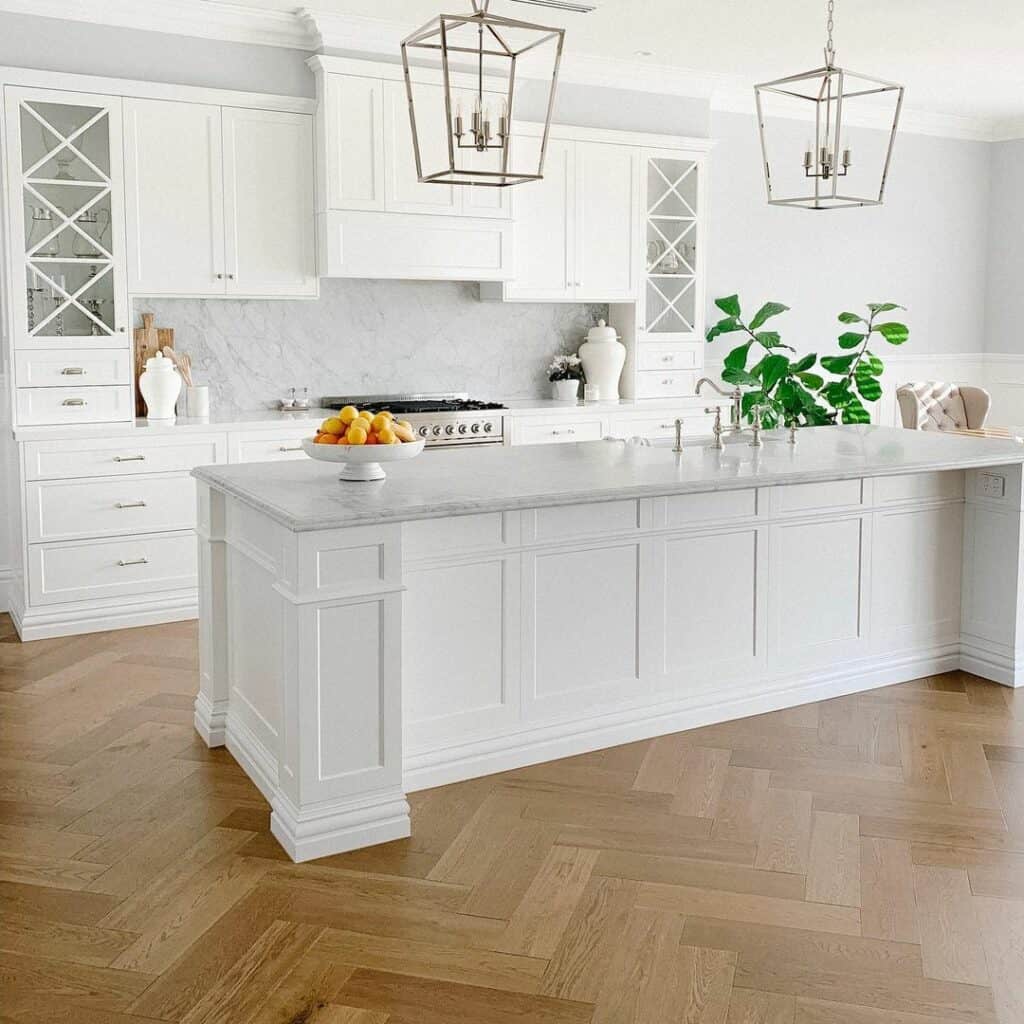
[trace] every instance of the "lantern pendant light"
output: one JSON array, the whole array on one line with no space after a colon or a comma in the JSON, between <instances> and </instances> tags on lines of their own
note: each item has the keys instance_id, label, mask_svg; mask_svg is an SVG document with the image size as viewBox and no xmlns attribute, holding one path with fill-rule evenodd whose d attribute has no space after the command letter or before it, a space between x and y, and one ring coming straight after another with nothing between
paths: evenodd
<instances>
[{"instance_id":1,"label":"lantern pendant light","mask_svg":"<svg viewBox=\"0 0 1024 1024\"><path fill-rule=\"evenodd\" d=\"M472 12L461 16L441 14L402 41L401 50L416 170L419 181L449 185L478 185L503 187L541 179L564 40L566 30L498 16L489 12L490 0L471 0ZM548 83L542 135L513 140L517 80L527 76ZM568 0L513 0L517 2L582 13L593 10L593 6Z\"/></svg>"},{"instance_id":2,"label":"lantern pendant light","mask_svg":"<svg viewBox=\"0 0 1024 1024\"><path fill-rule=\"evenodd\" d=\"M754 86L768 204L817 210L881 205L883 199L904 93L903 86L836 66L833 38L835 0L827 0L827 40L823 67ZM873 124L882 116L890 126L887 137L870 148L867 134L863 146L874 151L858 153L857 164L846 132L850 121L858 121L857 111L867 111ZM814 138L799 150L786 136L792 134L778 118L804 118L813 111ZM769 133L766 118L770 113L776 116ZM771 147L777 135L781 138L777 149Z\"/></svg>"}]
</instances>

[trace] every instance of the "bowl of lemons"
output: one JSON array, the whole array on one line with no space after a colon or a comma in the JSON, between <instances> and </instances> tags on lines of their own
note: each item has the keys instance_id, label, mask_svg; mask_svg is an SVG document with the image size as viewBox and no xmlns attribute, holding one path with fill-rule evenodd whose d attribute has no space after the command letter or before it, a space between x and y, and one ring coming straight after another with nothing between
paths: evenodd
<instances>
[{"instance_id":1,"label":"bowl of lemons","mask_svg":"<svg viewBox=\"0 0 1024 1024\"><path fill-rule=\"evenodd\" d=\"M349 481L370 481L383 479L386 475L381 464L413 458L422 453L426 440L416 438L411 425L406 421L396 420L389 411L372 412L359 410L353 406L345 406L337 415L324 420L315 436L302 441L303 450L314 459L342 464L339 479Z\"/></svg>"}]
</instances>

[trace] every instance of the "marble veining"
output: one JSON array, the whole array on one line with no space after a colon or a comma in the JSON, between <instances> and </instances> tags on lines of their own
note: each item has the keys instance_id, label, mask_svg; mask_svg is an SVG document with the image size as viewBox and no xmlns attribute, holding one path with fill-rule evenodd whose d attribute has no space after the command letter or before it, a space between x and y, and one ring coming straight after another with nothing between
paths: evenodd
<instances>
[{"instance_id":1,"label":"marble veining","mask_svg":"<svg viewBox=\"0 0 1024 1024\"><path fill-rule=\"evenodd\" d=\"M192 354L196 382L210 384L212 405L222 413L271 407L290 386L310 388L312 395L450 391L464 390L479 398L533 398L550 394L545 370L553 354L574 352L598 317L607 317L607 307L598 305L480 302L476 283L323 279L319 300L264 300L135 298L134 315L152 311L158 324L175 328L175 346Z\"/></svg>"},{"instance_id":2,"label":"marble veining","mask_svg":"<svg viewBox=\"0 0 1024 1024\"><path fill-rule=\"evenodd\" d=\"M764 449L754 450L742 440L719 452L708 450L706 441L694 443L679 455L669 447L639 447L611 441L467 450L428 451L415 460L387 465L387 479L369 483L340 482L336 465L311 461L202 467L193 471L195 477L253 506L296 532L465 514L573 504L584 502L739 489L1024 463L1024 445L1012 440L979 439L877 426L838 426L803 429L796 448L787 445L784 432L767 432Z\"/></svg>"}]
</instances>

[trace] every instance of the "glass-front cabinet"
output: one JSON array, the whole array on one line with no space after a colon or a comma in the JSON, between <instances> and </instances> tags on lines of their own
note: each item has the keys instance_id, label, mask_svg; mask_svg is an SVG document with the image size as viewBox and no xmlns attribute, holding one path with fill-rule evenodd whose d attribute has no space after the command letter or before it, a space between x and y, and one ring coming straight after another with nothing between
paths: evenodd
<instances>
[{"instance_id":1,"label":"glass-front cabinet","mask_svg":"<svg viewBox=\"0 0 1024 1024\"><path fill-rule=\"evenodd\" d=\"M701 159L679 153L646 152L644 180L645 184L644 243L645 249L642 328L650 341L699 341L702 334L702 224L701 213L703 164Z\"/></svg>"},{"instance_id":2,"label":"glass-front cabinet","mask_svg":"<svg viewBox=\"0 0 1024 1024\"><path fill-rule=\"evenodd\" d=\"M7 88L5 92L12 242L11 248L15 347L46 349L127 347L127 307L122 210L123 192L120 98L44 90Z\"/></svg>"}]
</instances>

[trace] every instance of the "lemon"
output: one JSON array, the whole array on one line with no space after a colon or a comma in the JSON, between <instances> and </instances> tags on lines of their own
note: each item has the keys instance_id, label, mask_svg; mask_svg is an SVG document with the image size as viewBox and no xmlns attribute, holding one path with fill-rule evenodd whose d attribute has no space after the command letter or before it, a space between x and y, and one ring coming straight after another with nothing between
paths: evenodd
<instances>
[{"instance_id":1,"label":"lemon","mask_svg":"<svg viewBox=\"0 0 1024 1024\"><path fill-rule=\"evenodd\" d=\"M379 432L385 428L389 427L392 418L390 413L382 412L374 416L371 422L372 429Z\"/></svg>"},{"instance_id":2,"label":"lemon","mask_svg":"<svg viewBox=\"0 0 1024 1024\"><path fill-rule=\"evenodd\" d=\"M365 445L368 435L368 430L363 427L360 423L353 422L349 427L346 436L349 445Z\"/></svg>"},{"instance_id":3,"label":"lemon","mask_svg":"<svg viewBox=\"0 0 1024 1024\"><path fill-rule=\"evenodd\" d=\"M350 423L358 416L358 410L353 406L345 406L340 411L338 417L345 425Z\"/></svg>"},{"instance_id":4,"label":"lemon","mask_svg":"<svg viewBox=\"0 0 1024 1024\"><path fill-rule=\"evenodd\" d=\"M388 426L386 425L378 429L378 439L381 444L393 444L398 442L398 438L394 431Z\"/></svg>"},{"instance_id":5,"label":"lemon","mask_svg":"<svg viewBox=\"0 0 1024 1024\"><path fill-rule=\"evenodd\" d=\"M323 421L320 428L322 433L331 434L337 436L343 434L345 429L345 425L339 417L332 417Z\"/></svg>"}]
</instances>

